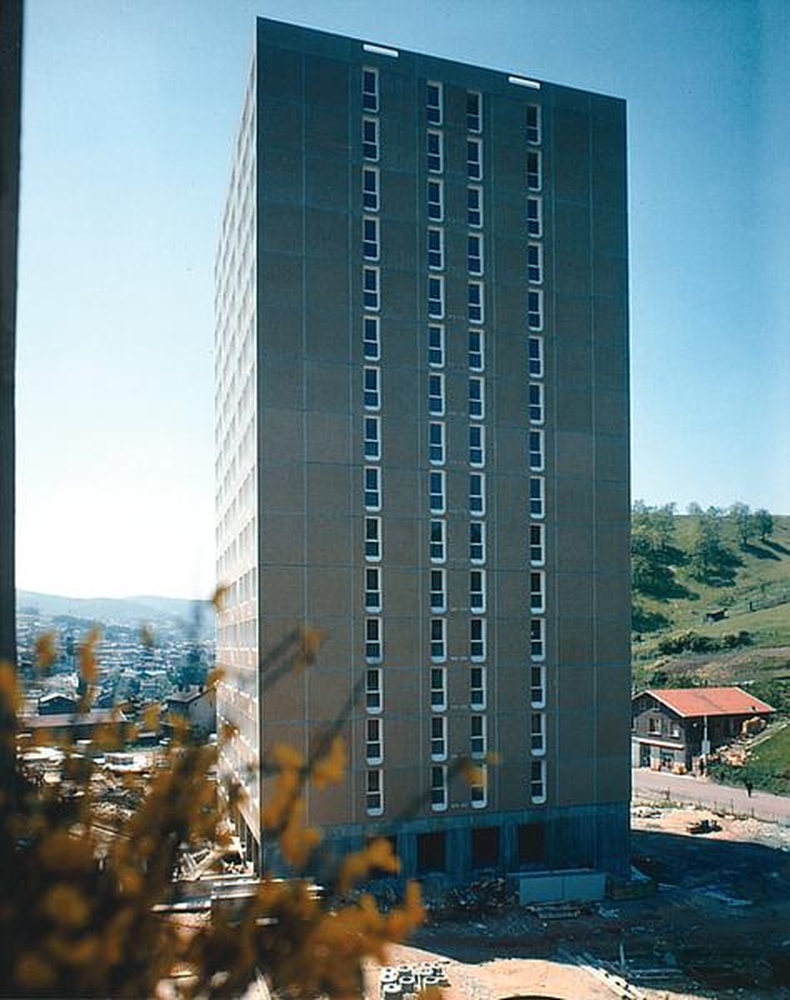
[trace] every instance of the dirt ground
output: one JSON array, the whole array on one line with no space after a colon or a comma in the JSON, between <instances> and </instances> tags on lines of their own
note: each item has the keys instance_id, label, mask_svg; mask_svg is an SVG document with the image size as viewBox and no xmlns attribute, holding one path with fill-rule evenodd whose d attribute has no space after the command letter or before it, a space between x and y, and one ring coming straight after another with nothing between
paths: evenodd
<instances>
[{"instance_id":1,"label":"dirt ground","mask_svg":"<svg viewBox=\"0 0 790 1000\"><path fill-rule=\"evenodd\" d=\"M412 948L393 948L389 963L417 968L427 961L444 960L444 1000L505 1000L554 997L558 1000L608 1000L615 996L661 1000L725 1000L790 1000L790 827L717 816L703 810L658 808L644 804L633 809L632 860L658 884L654 894L638 899L608 899L565 918L508 905L462 919L432 920L416 934ZM692 836L686 827L702 819L716 820L721 830ZM371 969L370 1000L379 1000L378 973Z\"/></svg>"}]
</instances>

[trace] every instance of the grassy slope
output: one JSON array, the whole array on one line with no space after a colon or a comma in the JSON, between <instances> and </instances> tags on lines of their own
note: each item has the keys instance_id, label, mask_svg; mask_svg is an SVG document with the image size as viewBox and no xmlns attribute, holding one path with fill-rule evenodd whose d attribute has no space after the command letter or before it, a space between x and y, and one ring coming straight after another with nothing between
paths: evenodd
<instances>
[{"instance_id":1,"label":"grassy slope","mask_svg":"<svg viewBox=\"0 0 790 1000\"><path fill-rule=\"evenodd\" d=\"M732 586L710 587L691 578L685 566L676 566L676 579L688 592L687 596L661 601L635 595L640 604L648 610L661 613L671 621L668 628L642 635L642 641L635 641L633 648L634 683L636 688L645 687L656 670L665 670L672 677L688 676L709 684L728 684L790 676L790 517L776 517L773 535L764 546L757 539L746 551L740 550L735 534L725 530L724 538L741 560ZM661 656L656 648L661 638L687 630L716 639L745 629L752 637L752 646L729 652ZM677 547L686 550L690 547L693 531L692 518L677 515ZM704 623L704 613L715 608L726 608L727 616L722 622Z\"/></svg>"}]
</instances>

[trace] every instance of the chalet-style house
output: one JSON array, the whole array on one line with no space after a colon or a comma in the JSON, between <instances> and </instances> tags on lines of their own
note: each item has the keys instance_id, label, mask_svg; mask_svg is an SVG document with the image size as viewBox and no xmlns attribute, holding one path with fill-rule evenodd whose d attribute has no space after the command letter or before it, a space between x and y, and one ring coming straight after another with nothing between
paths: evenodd
<instances>
[{"instance_id":1,"label":"chalet-style house","mask_svg":"<svg viewBox=\"0 0 790 1000\"><path fill-rule=\"evenodd\" d=\"M743 689L736 687L704 687L675 689L649 689L635 695L632 700L632 730L633 766L684 772L692 769L716 748L759 727L775 712L774 708Z\"/></svg>"}]
</instances>

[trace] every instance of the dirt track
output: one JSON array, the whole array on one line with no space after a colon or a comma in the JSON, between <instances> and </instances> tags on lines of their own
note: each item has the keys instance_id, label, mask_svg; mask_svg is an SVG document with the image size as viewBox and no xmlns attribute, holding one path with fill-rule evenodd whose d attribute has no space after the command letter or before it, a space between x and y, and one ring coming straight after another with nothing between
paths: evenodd
<instances>
[{"instance_id":1,"label":"dirt track","mask_svg":"<svg viewBox=\"0 0 790 1000\"><path fill-rule=\"evenodd\" d=\"M418 963L431 956L448 958L446 1000L499 1000L518 997L555 997L564 1000L596 1000L629 994L570 962L586 954L591 965L607 964L638 989L631 996L669 1000L737 997L741 1000L783 1000L790 997L790 828L748 820L717 817L704 811L643 806L635 810L632 849L635 860L660 884L657 894L643 899L607 900L572 918L549 920L514 906L471 919L430 923L415 936L415 949L393 950L392 963ZM717 819L723 829L700 837L687 834L687 824L705 818Z\"/></svg>"}]
</instances>

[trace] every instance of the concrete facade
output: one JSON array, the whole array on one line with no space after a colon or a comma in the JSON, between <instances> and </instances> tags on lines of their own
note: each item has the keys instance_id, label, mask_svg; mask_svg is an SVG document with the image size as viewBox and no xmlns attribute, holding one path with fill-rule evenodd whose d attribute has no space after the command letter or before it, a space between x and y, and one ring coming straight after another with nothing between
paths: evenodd
<instances>
[{"instance_id":1,"label":"concrete facade","mask_svg":"<svg viewBox=\"0 0 790 1000\"><path fill-rule=\"evenodd\" d=\"M217 574L230 588L218 625L218 661L227 671L218 699L218 717L237 725L240 737L223 754L224 774L241 776L279 741L308 753L318 734L342 718L349 754L348 781L307 798L308 821L322 826L328 848L346 849L377 833L394 836L406 873L442 871L460 879L477 868L588 867L622 872L627 864L629 780L630 620L626 168L624 103L615 99L260 19L217 259ZM266 685L266 656L303 622L321 627L328 637L312 669ZM245 841L261 865L270 858L260 827L261 781L255 778L238 818ZM472 784L460 773L467 759L476 766Z\"/></svg>"}]
</instances>

